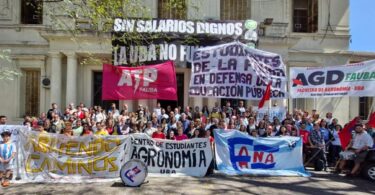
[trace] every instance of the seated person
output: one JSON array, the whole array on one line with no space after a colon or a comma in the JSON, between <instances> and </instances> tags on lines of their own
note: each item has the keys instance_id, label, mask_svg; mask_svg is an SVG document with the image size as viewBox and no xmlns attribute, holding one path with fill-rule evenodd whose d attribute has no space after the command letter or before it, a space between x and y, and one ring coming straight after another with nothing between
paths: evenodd
<instances>
[{"instance_id":1,"label":"seated person","mask_svg":"<svg viewBox=\"0 0 375 195\"><path fill-rule=\"evenodd\" d=\"M358 124L355 127L355 134L353 138L345 150L346 153L351 152L353 153L354 161L355 164L353 168L350 173L348 173L349 176L353 175L357 175L359 171L361 163L364 162L367 155L369 149L373 146L374 142L370 135L365 132L362 125ZM339 170L343 170L346 164L349 159L342 159L339 166Z\"/></svg>"}]
</instances>

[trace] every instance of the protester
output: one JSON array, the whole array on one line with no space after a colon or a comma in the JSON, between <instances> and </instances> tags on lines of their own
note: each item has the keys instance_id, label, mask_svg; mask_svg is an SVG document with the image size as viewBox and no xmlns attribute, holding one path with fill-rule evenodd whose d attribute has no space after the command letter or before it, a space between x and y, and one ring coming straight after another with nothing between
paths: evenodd
<instances>
[{"instance_id":1,"label":"protester","mask_svg":"<svg viewBox=\"0 0 375 195\"><path fill-rule=\"evenodd\" d=\"M358 123L355 127L355 134L349 145L345 148L345 151L350 152L354 154L354 160L355 164L353 168L350 172L351 173L347 173L348 176L353 176L359 174L360 165L364 162L368 152L368 149L372 148L372 147L374 143L372 138L369 134L365 132L362 125ZM348 159L342 159L340 163L339 170L344 170L346 164Z\"/></svg>"},{"instance_id":2,"label":"protester","mask_svg":"<svg viewBox=\"0 0 375 195\"><path fill-rule=\"evenodd\" d=\"M102 136L106 135L110 135L109 134L107 130L105 130L104 124L103 126L101 122L97 122L96 125L97 132L96 130L95 135L104 135Z\"/></svg>"},{"instance_id":3,"label":"protester","mask_svg":"<svg viewBox=\"0 0 375 195\"><path fill-rule=\"evenodd\" d=\"M152 138L159 139L166 139L166 137L164 133L163 134L163 129L162 125L158 125L157 127L157 131L152 134Z\"/></svg>"},{"instance_id":4,"label":"protester","mask_svg":"<svg viewBox=\"0 0 375 195\"><path fill-rule=\"evenodd\" d=\"M11 176L13 173L13 159L15 158L16 154L16 148L15 144L11 142L11 132L6 130L1 133L2 140L0 143L0 173L1 185L4 187L8 187L10 184Z\"/></svg>"},{"instance_id":5,"label":"protester","mask_svg":"<svg viewBox=\"0 0 375 195\"><path fill-rule=\"evenodd\" d=\"M0 125L5 125L7 122L7 117L3 115L1 115L0 118Z\"/></svg>"}]
</instances>

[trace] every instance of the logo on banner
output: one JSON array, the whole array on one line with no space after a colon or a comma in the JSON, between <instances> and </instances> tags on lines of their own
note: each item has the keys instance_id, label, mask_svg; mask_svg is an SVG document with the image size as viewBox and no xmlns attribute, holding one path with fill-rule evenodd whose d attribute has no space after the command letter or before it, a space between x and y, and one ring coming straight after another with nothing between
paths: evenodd
<instances>
[{"instance_id":1,"label":"logo on banner","mask_svg":"<svg viewBox=\"0 0 375 195\"><path fill-rule=\"evenodd\" d=\"M153 68L145 68L147 69L127 70L122 70L122 75L118 83L119 88L120 87L125 85L130 87L134 87L134 95L138 89L138 87L140 91L145 92L157 93L157 88L153 87L149 87L150 83L152 83L156 81L158 76L157 69ZM140 87L139 87L141 83L144 84Z\"/></svg>"},{"instance_id":2,"label":"logo on banner","mask_svg":"<svg viewBox=\"0 0 375 195\"><path fill-rule=\"evenodd\" d=\"M322 71L318 71L311 73L306 79L306 75L303 73L298 74L295 79L292 79L293 84L293 88L299 85L305 86L310 85L320 85L324 84L329 85L334 85L339 83L343 80L345 76L344 72L337 70L331 70L326 73Z\"/></svg>"},{"instance_id":3,"label":"logo on banner","mask_svg":"<svg viewBox=\"0 0 375 195\"><path fill-rule=\"evenodd\" d=\"M238 170L246 168L257 169L271 169L275 167L276 163L273 153L279 151L279 147L272 147L264 145L259 144L255 145L252 140L245 138L238 138L234 138L228 139L228 144L230 152L230 160L234 169ZM253 153L249 153L249 151L253 151Z\"/></svg>"}]
</instances>

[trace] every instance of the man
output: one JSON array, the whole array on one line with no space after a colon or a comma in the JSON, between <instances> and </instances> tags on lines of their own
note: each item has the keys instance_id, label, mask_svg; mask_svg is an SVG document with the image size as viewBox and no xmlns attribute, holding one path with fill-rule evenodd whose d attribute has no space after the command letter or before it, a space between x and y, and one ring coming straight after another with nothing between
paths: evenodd
<instances>
[{"instance_id":1,"label":"man","mask_svg":"<svg viewBox=\"0 0 375 195\"><path fill-rule=\"evenodd\" d=\"M179 112L179 108L175 108L174 111L175 117L177 122L178 120L179 122L180 116L181 116Z\"/></svg>"},{"instance_id":2,"label":"man","mask_svg":"<svg viewBox=\"0 0 375 195\"><path fill-rule=\"evenodd\" d=\"M183 133L184 131L185 133L188 128L190 124L190 120L188 118L187 120L187 115L184 113L181 114L181 118L180 120L182 124L183 129Z\"/></svg>"},{"instance_id":3,"label":"man","mask_svg":"<svg viewBox=\"0 0 375 195\"><path fill-rule=\"evenodd\" d=\"M331 125L332 121L333 121L333 117L331 112L327 112L329 113L326 113L326 117L325 122L326 120L327 125Z\"/></svg>"},{"instance_id":4,"label":"man","mask_svg":"<svg viewBox=\"0 0 375 195\"><path fill-rule=\"evenodd\" d=\"M221 107L220 107L218 102L215 102L214 107L213 106L212 111L215 110L217 110L217 112L221 112Z\"/></svg>"},{"instance_id":5,"label":"man","mask_svg":"<svg viewBox=\"0 0 375 195\"><path fill-rule=\"evenodd\" d=\"M117 120L117 119L120 114L119 110L116 108L116 104L114 102L113 104L112 102L111 107L108 111L108 113L112 113L113 117Z\"/></svg>"},{"instance_id":6,"label":"man","mask_svg":"<svg viewBox=\"0 0 375 195\"><path fill-rule=\"evenodd\" d=\"M364 162L368 152L368 149L372 148L372 147L374 143L372 137L364 131L363 127L360 123L355 126L355 134L353 138L349 144L346 148L345 151L355 154L354 160L355 164L353 168L349 174L347 175L350 176L357 175L360 168L360 164ZM346 164L348 160L347 159L343 159L340 163L339 169L342 170L344 169Z\"/></svg>"},{"instance_id":7,"label":"man","mask_svg":"<svg viewBox=\"0 0 375 195\"><path fill-rule=\"evenodd\" d=\"M232 108L229 100L228 102L227 100L226 105L224 109L225 112L228 117L231 117L233 112L233 108Z\"/></svg>"},{"instance_id":8,"label":"man","mask_svg":"<svg viewBox=\"0 0 375 195\"><path fill-rule=\"evenodd\" d=\"M0 125L6 125L7 119L7 117L3 115L1 115L0 118Z\"/></svg>"},{"instance_id":9,"label":"man","mask_svg":"<svg viewBox=\"0 0 375 195\"><path fill-rule=\"evenodd\" d=\"M324 151L325 153L325 147L324 136L321 131L320 129L320 125L317 123L316 122L313 126L313 130L311 132L309 136L309 140L310 146L312 149L312 154L316 156L315 159L315 169L318 171L320 171L323 167L326 162L327 162L325 158ZM318 160L324 160L324 164L321 164L317 162L321 162Z\"/></svg>"},{"instance_id":10,"label":"man","mask_svg":"<svg viewBox=\"0 0 375 195\"><path fill-rule=\"evenodd\" d=\"M60 110L59 110L57 105L56 103L52 103L52 108L48 110L47 114L47 118L51 120L53 119L53 117L52 113L54 113L58 115L60 116L58 117L63 117L63 115Z\"/></svg>"},{"instance_id":11,"label":"man","mask_svg":"<svg viewBox=\"0 0 375 195\"><path fill-rule=\"evenodd\" d=\"M149 121L148 120L146 128L144 129L144 133L150 136L151 138L153 134L155 132L156 132L157 129L153 127L152 128L152 123L153 122Z\"/></svg>"},{"instance_id":12,"label":"man","mask_svg":"<svg viewBox=\"0 0 375 195\"><path fill-rule=\"evenodd\" d=\"M237 113L241 114L240 115L240 116L244 116L244 115L246 111L245 106L244 108L244 103L241 99L241 101L239 101L239 105L237 109L239 111Z\"/></svg>"},{"instance_id":13,"label":"man","mask_svg":"<svg viewBox=\"0 0 375 195\"><path fill-rule=\"evenodd\" d=\"M154 108L153 112L157 114L155 115L159 116L157 117L161 116L161 105L159 101L157 104L157 106L158 107Z\"/></svg>"}]
</instances>

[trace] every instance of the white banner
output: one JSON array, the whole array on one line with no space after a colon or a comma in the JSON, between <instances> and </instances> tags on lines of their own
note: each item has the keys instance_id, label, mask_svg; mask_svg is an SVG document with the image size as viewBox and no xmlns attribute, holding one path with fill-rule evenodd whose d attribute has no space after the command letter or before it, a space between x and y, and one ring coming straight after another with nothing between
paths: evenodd
<instances>
[{"instance_id":1,"label":"white banner","mask_svg":"<svg viewBox=\"0 0 375 195\"><path fill-rule=\"evenodd\" d=\"M20 150L23 160L21 160L21 170L24 174L22 180L39 181L64 180L73 179L77 181L94 178L115 178L119 177L119 172L124 161L125 154L130 148L130 139L125 136L81 136L67 137L61 134L39 133L25 130L27 131L20 131L19 137L20 139Z\"/></svg>"},{"instance_id":2,"label":"white banner","mask_svg":"<svg viewBox=\"0 0 375 195\"><path fill-rule=\"evenodd\" d=\"M338 66L316 67L296 67L290 68L290 93L292 98L306 98L329 97L356 96L374 96L375 92L375 60L354 64L350 64Z\"/></svg>"},{"instance_id":3,"label":"white banner","mask_svg":"<svg viewBox=\"0 0 375 195\"><path fill-rule=\"evenodd\" d=\"M270 109L266 108L258 109L256 107L254 111L258 112L257 113L257 123L258 125L259 121L263 120L264 116L267 115L268 115L270 123L271 122L273 122L273 118L276 117L281 121L286 118L286 108L284 107L272 107Z\"/></svg>"},{"instance_id":4,"label":"white banner","mask_svg":"<svg viewBox=\"0 0 375 195\"><path fill-rule=\"evenodd\" d=\"M132 146L131 159L141 159L148 167L149 173L162 174L174 176L175 175L185 175L201 177L205 175L212 160L212 152L209 140L208 138L198 138L180 141L156 139L151 138L145 134L132 134Z\"/></svg>"},{"instance_id":5,"label":"white banner","mask_svg":"<svg viewBox=\"0 0 375 195\"><path fill-rule=\"evenodd\" d=\"M300 137L281 137L259 138L255 138L246 134L236 130L229 131L217 130L214 131L215 137L215 151L218 170L226 174L244 174L257 175L280 176L309 176L309 173L305 171L302 160L302 142Z\"/></svg>"},{"instance_id":6,"label":"white banner","mask_svg":"<svg viewBox=\"0 0 375 195\"><path fill-rule=\"evenodd\" d=\"M285 66L282 61L281 56L271 53L251 48L239 42L238 42L203 48L195 51L193 56L192 71L189 89L189 96L195 96L206 97L229 98L260 100L263 96L268 82L272 81L271 99L282 99L287 97L286 84L286 79Z\"/></svg>"}]
</instances>

